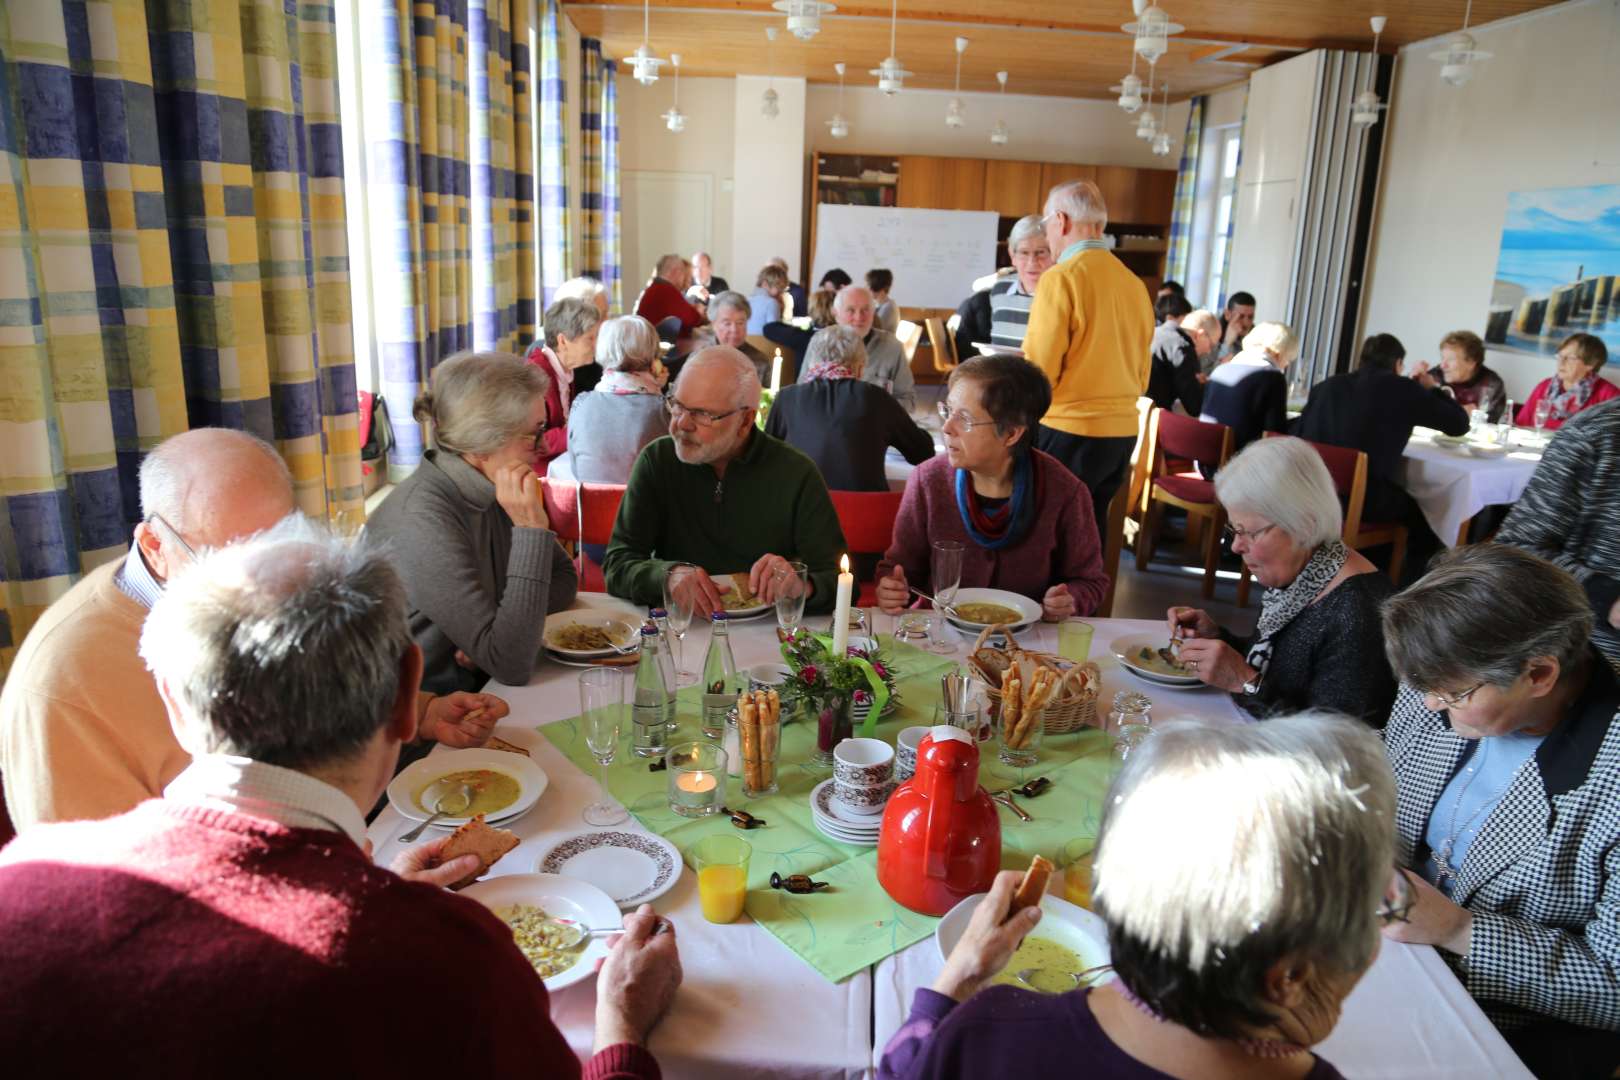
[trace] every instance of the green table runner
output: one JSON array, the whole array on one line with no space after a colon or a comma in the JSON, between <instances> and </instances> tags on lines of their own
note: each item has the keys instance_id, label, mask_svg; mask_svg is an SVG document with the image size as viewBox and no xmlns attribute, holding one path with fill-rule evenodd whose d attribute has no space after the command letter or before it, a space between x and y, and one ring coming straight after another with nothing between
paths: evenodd
<instances>
[{"instance_id":1,"label":"green table runner","mask_svg":"<svg viewBox=\"0 0 1620 1080\"><path fill-rule=\"evenodd\" d=\"M766 819L769 825L741 833L723 816L691 820L669 810L666 772L649 772L650 759L631 756L627 739L607 772L610 791L646 828L671 840L684 853L704 837L718 832L743 836L752 847L747 910L751 917L831 981L838 981L932 934L938 920L909 911L891 899L876 881L876 849L842 844L823 835L815 826L809 800L812 790L831 773L810 763L815 749L816 724L798 719L782 727L777 794L755 799L743 796L740 778L728 778L726 803ZM1019 803L1035 820L1025 824L1003 809L1003 867L1023 869L1037 852L1056 861L1068 839L1096 834L1104 793L1114 770L1108 738L1089 728L1078 734L1045 737L1037 766L1022 771L998 763L995 740L981 743L980 781L989 789L1011 786L1038 775L1050 776L1055 786L1040 798ZM903 727L933 723L942 673L957 661L886 639L884 645L903 673L897 684L901 703L894 715L878 724L877 736L893 743ZM568 758L591 776L597 768L575 717L538 729ZM768 887L771 872L813 874L832 888L810 895L795 895ZM689 687L678 692L679 731L670 742L698 739L698 688Z\"/></svg>"}]
</instances>

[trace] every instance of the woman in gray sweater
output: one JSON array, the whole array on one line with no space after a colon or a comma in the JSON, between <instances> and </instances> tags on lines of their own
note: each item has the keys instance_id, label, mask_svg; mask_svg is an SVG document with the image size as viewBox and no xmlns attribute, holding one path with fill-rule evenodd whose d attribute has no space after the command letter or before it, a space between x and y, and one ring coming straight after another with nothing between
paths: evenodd
<instances>
[{"instance_id":1,"label":"woman in gray sweater","mask_svg":"<svg viewBox=\"0 0 1620 1080\"><path fill-rule=\"evenodd\" d=\"M434 369L431 388L416 400L415 418L430 424L436 448L426 452L416 471L391 492L368 521L368 534L388 545L406 582L411 633L424 652L423 689L438 692L477 689L490 677L512 686L529 681L541 648L546 614L571 607L577 591L576 569L551 532L531 460L546 431L547 375L515 355L494 352L457 354Z\"/></svg>"}]
</instances>

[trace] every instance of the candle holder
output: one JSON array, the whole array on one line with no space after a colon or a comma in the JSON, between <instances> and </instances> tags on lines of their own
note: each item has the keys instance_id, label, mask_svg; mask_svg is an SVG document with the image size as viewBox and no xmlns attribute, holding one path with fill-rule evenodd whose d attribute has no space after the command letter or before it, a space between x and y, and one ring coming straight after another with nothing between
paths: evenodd
<instances>
[{"instance_id":1,"label":"candle holder","mask_svg":"<svg viewBox=\"0 0 1620 1080\"><path fill-rule=\"evenodd\" d=\"M727 758L725 749L711 742L680 743L667 751L665 757L668 779L668 797L670 809L681 816L699 818L719 814L725 801Z\"/></svg>"}]
</instances>

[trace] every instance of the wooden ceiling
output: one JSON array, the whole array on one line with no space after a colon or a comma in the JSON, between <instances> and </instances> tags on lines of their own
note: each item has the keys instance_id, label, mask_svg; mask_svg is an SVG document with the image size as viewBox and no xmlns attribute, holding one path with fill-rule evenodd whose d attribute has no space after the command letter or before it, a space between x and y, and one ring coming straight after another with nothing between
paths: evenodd
<instances>
[{"instance_id":1,"label":"wooden ceiling","mask_svg":"<svg viewBox=\"0 0 1620 1080\"><path fill-rule=\"evenodd\" d=\"M954 76L954 37L970 39L962 64L963 90L994 91L996 70L1010 71L1008 92L1080 98L1104 98L1131 66L1131 38L1118 28L1133 19L1130 0L929 0L926 11L918 0L900 0L897 55L912 75L905 86L949 90ZM1156 66L1159 80L1169 82L1172 101L1228 85L1254 69L1315 47L1368 48L1371 44L1370 15L1388 16L1381 51L1460 29L1465 0L1159 0L1173 21L1185 26ZM848 86L872 86L876 80L867 73L889 54L889 6L880 0L856 0L823 17L821 32L805 43L782 31L771 48L764 28L784 25L784 17L765 0L651 0L650 44L657 57L680 53L684 76L724 76L774 73L836 84L835 61L846 61ZM643 41L643 15L640 0L564 1L564 12L582 34L601 39L607 56L620 60ZM1550 5L1557 0L1474 0L1472 22L1476 25Z\"/></svg>"}]
</instances>

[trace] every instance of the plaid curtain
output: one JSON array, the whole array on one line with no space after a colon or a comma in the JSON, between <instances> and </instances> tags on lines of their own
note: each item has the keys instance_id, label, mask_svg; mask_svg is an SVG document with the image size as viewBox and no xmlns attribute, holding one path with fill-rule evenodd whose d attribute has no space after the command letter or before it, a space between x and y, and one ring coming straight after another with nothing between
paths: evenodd
<instances>
[{"instance_id":1,"label":"plaid curtain","mask_svg":"<svg viewBox=\"0 0 1620 1080\"><path fill-rule=\"evenodd\" d=\"M1217 310L1224 310L1227 300L1227 287L1229 282L1233 232L1237 213L1236 199L1234 203L1227 223L1226 242L1220 280L1217 284L1219 296ZM1245 83L1245 99L1239 129L1239 142L1237 167L1240 171L1246 125L1248 89Z\"/></svg>"},{"instance_id":2,"label":"plaid curtain","mask_svg":"<svg viewBox=\"0 0 1620 1080\"><path fill-rule=\"evenodd\" d=\"M591 38L581 38L581 103L580 107L582 155L582 245L580 273L605 281L604 256L605 252L604 213L605 178L603 148L604 63L599 40ZM618 310L617 297L610 293L610 308Z\"/></svg>"},{"instance_id":3,"label":"plaid curtain","mask_svg":"<svg viewBox=\"0 0 1620 1080\"><path fill-rule=\"evenodd\" d=\"M1198 96L1191 101L1175 191L1167 259L1167 276L1185 285L1190 271L1192 239L1192 225L1196 199L1203 118L1208 96Z\"/></svg>"},{"instance_id":4,"label":"plaid curtain","mask_svg":"<svg viewBox=\"0 0 1620 1080\"><path fill-rule=\"evenodd\" d=\"M619 126L617 116L617 69L612 61L604 59L603 70L602 144L602 192L601 211L603 240L601 278L608 291L610 309L623 311L621 250L621 222Z\"/></svg>"},{"instance_id":5,"label":"plaid curtain","mask_svg":"<svg viewBox=\"0 0 1620 1080\"><path fill-rule=\"evenodd\" d=\"M549 306L554 290L571 276L570 226L568 214L567 168L566 81L562 60L558 0L545 0L545 9L541 17L540 35L539 116L540 124L539 215L539 241L541 256L542 309Z\"/></svg>"},{"instance_id":6,"label":"plaid curtain","mask_svg":"<svg viewBox=\"0 0 1620 1080\"><path fill-rule=\"evenodd\" d=\"M121 555L139 515L137 472L142 453L170 435L204 424L242 428L273 442L289 463L302 510L356 529L362 516L331 0L93 0L0 4L0 493L0 672L39 613L84 570Z\"/></svg>"}]
</instances>

